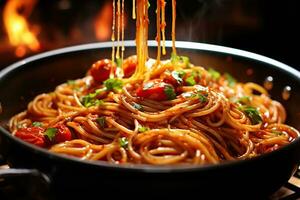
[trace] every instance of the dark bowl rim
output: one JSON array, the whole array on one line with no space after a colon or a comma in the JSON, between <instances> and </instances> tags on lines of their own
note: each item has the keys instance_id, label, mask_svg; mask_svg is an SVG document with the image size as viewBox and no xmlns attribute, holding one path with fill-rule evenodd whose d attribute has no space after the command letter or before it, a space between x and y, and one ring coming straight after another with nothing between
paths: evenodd
<instances>
[{"instance_id":1,"label":"dark bowl rim","mask_svg":"<svg viewBox=\"0 0 300 200\"><path fill-rule=\"evenodd\" d=\"M81 160L77 158L50 152L47 150L28 143L20 139L15 137L7 130L4 127L0 127L0 133L3 134L14 142L25 147L34 153L41 154L48 157L50 159L54 159L65 162L74 162L78 164L83 164L98 167L108 168L118 170L126 170L145 173L170 173L168 172L176 173L200 171L213 170L217 170L220 168L224 168L241 165L246 165L249 163L258 161L270 157L283 151L287 151L296 145L300 145L300 137L296 138L293 142L275 151L268 153L246 160L240 160L228 161L216 164L200 165L176 165L156 166L144 164L131 164L121 165L105 162L107 161L97 161ZM293 68L283 63L268 57L247 51L234 48L210 44L182 41L176 41L176 48L190 50L198 50L206 52L212 52L241 57L258 62L262 62L276 68L278 68L286 72L290 75L300 80L300 72ZM26 58L7 67L0 71L0 80L12 71L25 66L29 63L38 61L46 58L53 57L65 54L96 49L111 48L113 42L101 42L97 43L91 43L67 47L49 51ZM135 41L133 40L124 41L125 47L135 47ZM157 47L157 42L151 39L148 43L149 47ZM172 41L166 41L166 47L172 47Z\"/></svg>"}]
</instances>

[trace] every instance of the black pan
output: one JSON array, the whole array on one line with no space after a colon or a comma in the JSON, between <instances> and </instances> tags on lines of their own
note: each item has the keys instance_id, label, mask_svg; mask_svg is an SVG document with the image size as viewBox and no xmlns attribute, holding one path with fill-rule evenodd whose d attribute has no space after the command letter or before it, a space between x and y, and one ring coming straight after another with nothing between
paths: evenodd
<instances>
[{"instance_id":1,"label":"black pan","mask_svg":"<svg viewBox=\"0 0 300 200\"><path fill-rule=\"evenodd\" d=\"M115 165L100 161L96 162L86 161L51 153L46 150L26 143L12 136L7 129L7 122L12 115L25 109L28 102L37 94L54 90L55 86L68 80L83 77L92 63L102 58L109 58L111 54L111 42L76 46L52 51L34 56L13 64L0 72L0 101L2 105L0 136L0 153L9 165L11 169L0 170L0 188L2 188L2 195L12 195L24 197L31 195L31 197L57 199L64 196L68 197L90 195L96 194L99 198L103 195L108 194L114 197L131 198L154 197L160 197L174 195L182 195L198 197L209 195L244 199L252 197L265 197L271 194L287 182L298 166L300 159L300 138L276 151L248 160L228 162L216 165L181 167L168 166L130 165ZM300 130L299 116L300 88L300 73L287 65L266 57L252 53L235 49L212 45L187 42L177 42L178 51L180 55L188 55L193 63L207 67L211 67L223 72L229 72L240 81L251 81L262 84L267 76L272 76L275 84L270 92L272 98L279 100L286 107L288 116L287 123ZM135 43L131 41L125 41L126 55L135 54ZM286 86L291 86L291 98L283 101L281 93ZM149 45L151 58L156 56L155 42L151 41ZM167 41L167 46L170 47L171 43ZM13 188L18 188L15 192Z\"/></svg>"}]
</instances>

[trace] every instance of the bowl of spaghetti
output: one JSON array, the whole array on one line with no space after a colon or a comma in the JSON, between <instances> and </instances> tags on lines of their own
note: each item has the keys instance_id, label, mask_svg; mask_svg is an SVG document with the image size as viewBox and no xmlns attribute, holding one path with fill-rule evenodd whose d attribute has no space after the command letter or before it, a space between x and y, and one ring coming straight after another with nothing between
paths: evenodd
<instances>
[{"instance_id":1,"label":"bowl of spaghetti","mask_svg":"<svg viewBox=\"0 0 300 200\"><path fill-rule=\"evenodd\" d=\"M148 27L147 1L137 1L137 20L136 41L125 41L123 37L124 27L122 23L123 11L118 10L117 43L115 40L113 24L113 42L108 42L82 45L60 49L44 53L25 59L6 68L0 72L0 99L1 103L0 152L12 168L0 174L8 180L21 174L33 177L47 188L50 183L54 195L60 195L63 191L67 197L81 195L95 195L100 188L119 197L125 193L143 195L152 188L155 192L148 195L155 197L167 196L171 194L194 195L199 193L203 195L232 197L241 193L249 193L249 188L256 186L249 197L261 197L272 193L288 180L298 166L300 161L299 116L299 107L300 95L296 93L300 88L300 72L278 61L253 53L226 47L199 43L175 41L175 0L173 5L172 41L165 41L164 4L157 3L157 41L148 41L147 35ZM114 15L115 22L115 1L113 1ZM122 7L119 0L117 9Z\"/></svg>"},{"instance_id":2,"label":"bowl of spaghetti","mask_svg":"<svg viewBox=\"0 0 300 200\"><path fill-rule=\"evenodd\" d=\"M123 185L119 190L127 190L126 181L143 182L143 187L138 191L145 191L144 186L154 184L158 195L167 190L173 191L177 188L203 187L203 193L216 188L223 191L222 195L233 194L228 188L234 187L241 192L245 186L254 184L264 186L253 194L268 194L277 189L290 177L296 168L299 160L298 117L299 94L291 92L289 99L284 99L283 92L288 84L295 92L300 85L299 72L275 60L245 51L218 46L187 42L177 42L179 52L183 55L187 55L191 66L180 70L200 69L202 74L207 71L207 77L217 76L220 85L212 79L214 85L210 89L209 82L198 84L189 83L189 77L182 77L182 83L188 85L174 87L172 81L161 84L164 89L162 93L156 88L151 79L147 81L148 85L135 83L133 87L130 83L122 85L125 91L105 91L105 97L101 93L105 84L93 84L91 66L95 66L99 57L108 58L112 42L77 46L49 52L26 59L3 70L0 77L1 104L2 108L1 121L1 153L8 161L13 168L34 168L51 177L52 183L57 190L80 187L72 183L90 180L89 189L94 188L94 182L99 179L105 180L106 188L112 187L116 183ZM43 132L44 140L22 138L21 133L32 128ZM71 138L61 142L55 137L51 141L49 130L57 133L71 131ZM274 77L273 88L267 89L256 84L263 84L268 76ZM170 84L176 95L170 100L163 95ZM130 56L134 51L135 41L124 41ZM251 110L256 105L258 116L254 117L241 108L247 106ZM156 41L149 41L149 55L155 55ZM168 68L167 73L158 73L163 80L174 73ZM244 96L228 98L226 93L232 94L242 92ZM145 91L151 91L152 86L155 90L154 97L145 96ZM229 178L234 181L231 185L225 186ZM93 99L94 94L100 91L99 98ZM230 122L226 120L238 120L242 124ZM232 114L223 118L225 111ZM218 86L226 92L221 95ZM59 112L63 113L64 117L56 116ZM131 148L138 158L131 155ZM171 42L166 42L167 48L171 46ZM237 114L243 115L247 120L242 121L242 117ZM178 64L185 64L182 58ZM225 73L232 77L225 79ZM268 123L262 124L268 120L276 120ZM180 75L173 75L180 80ZM145 88L150 87L144 91L138 91ZM264 111L269 113L268 119ZM54 119L58 123L51 124ZM58 113L52 116L55 110ZM108 147L114 150L109 152ZM165 61L167 67L169 62Z\"/></svg>"}]
</instances>

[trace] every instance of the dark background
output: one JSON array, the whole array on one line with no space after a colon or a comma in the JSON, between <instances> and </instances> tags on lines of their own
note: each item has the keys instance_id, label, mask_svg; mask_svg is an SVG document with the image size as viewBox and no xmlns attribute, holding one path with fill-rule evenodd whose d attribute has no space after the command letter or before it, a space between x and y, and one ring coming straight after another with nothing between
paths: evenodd
<instances>
[{"instance_id":1,"label":"dark background","mask_svg":"<svg viewBox=\"0 0 300 200\"><path fill-rule=\"evenodd\" d=\"M195 41L221 45L247 50L273 58L290 65L295 68L300 69L300 62L298 58L298 52L297 48L300 40L299 25L300 13L297 0L201 0L177 0L177 40ZM40 28L40 32L38 36L42 46L40 52L62 47L78 44L101 41L95 37L93 25L96 16L106 3L111 2L111 0L89 0L85 1L73 0L38 0L33 11L27 19L32 24L37 24ZM2 19L0 21L0 69L11 63L21 59L14 56L13 48L2 44L7 42L7 38ZM126 11L129 15L125 35L125 39L134 39L135 33L135 22L130 18L131 10L131 0L125 0L126 7ZM150 28L149 39L155 39L155 14L156 0L150 0ZM167 0L167 38L170 39L170 34L171 4L171 0ZM7 1L0 0L0 10L2 18L2 12ZM38 53L39 52L29 52L22 58Z\"/></svg>"}]
</instances>

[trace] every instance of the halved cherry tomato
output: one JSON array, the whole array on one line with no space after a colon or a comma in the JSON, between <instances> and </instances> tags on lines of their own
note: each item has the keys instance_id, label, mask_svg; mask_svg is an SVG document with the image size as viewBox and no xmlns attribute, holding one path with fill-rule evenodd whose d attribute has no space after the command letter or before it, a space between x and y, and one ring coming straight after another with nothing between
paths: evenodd
<instances>
[{"instance_id":1,"label":"halved cherry tomato","mask_svg":"<svg viewBox=\"0 0 300 200\"><path fill-rule=\"evenodd\" d=\"M72 139L72 135L71 132L67 126L63 124L58 124L53 127L54 128L58 129L57 130L57 131L54 138L52 142L55 143L59 143L67 141Z\"/></svg>"},{"instance_id":2,"label":"halved cherry tomato","mask_svg":"<svg viewBox=\"0 0 300 200\"><path fill-rule=\"evenodd\" d=\"M112 61L108 59L103 59L98 61L92 65L89 71L89 73L93 78L96 81L101 83L109 78L110 72L112 67L116 68L115 63L112 63Z\"/></svg>"},{"instance_id":3,"label":"halved cherry tomato","mask_svg":"<svg viewBox=\"0 0 300 200\"><path fill-rule=\"evenodd\" d=\"M28 128L23 128L19 129L16 131L15 136L25 141L30 143L41 147L45 147L45 138L43 133L45 130L44 128L40 127L26 127Z\"/></svg>"},{"instance_id":4,"label":"halved cherry tomato","mask_svg":"<svg viewBox=\"0 0 300 200\"><path fill-rule=\"evenodd\" d=\"M134 74L137 64L137 57L138 56L134 55L132 56L131 56L124 60L123 64L124 76L126 78L127 78Z\"/></svg>"},{"instance_id":5,"label":"halved cherry tomato","mask_svg":"<svg viewBox=\"0 0 300 200\"><path fill-rule=\"evenodd\" d=\"M136 94L137 96L146 98L159 101L166 100L170 100L175 98L176 96L176 94L173 86L170 84L164 82L160 79L154 79L156 80L152 80L145 83L139 88L137 89Z\"/></svg>"},{"instance_id":6,"label":"halved cherry tomato","mask_svg":"<svg viewBox=\"0 0 300 200\"><path fill-rule=\"evenodd\" d=\"M173 77L171 72L167 71L168 72L164 72L161 76L161 79L165 82L170 84L174 86L175 86L179 85L177 80Z\"/></svg>"}]
</instances>

